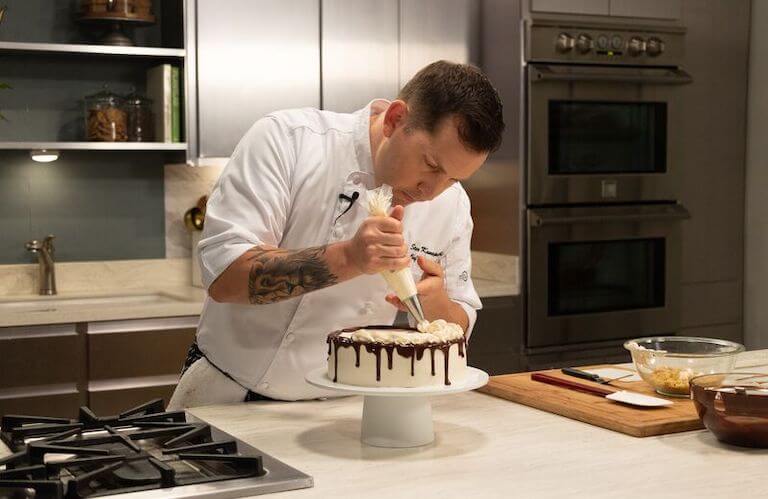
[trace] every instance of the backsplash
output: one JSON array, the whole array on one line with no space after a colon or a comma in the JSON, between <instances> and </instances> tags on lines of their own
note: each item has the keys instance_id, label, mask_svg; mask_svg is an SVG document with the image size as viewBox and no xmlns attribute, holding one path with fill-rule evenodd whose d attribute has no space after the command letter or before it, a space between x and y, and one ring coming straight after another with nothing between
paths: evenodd
<instances>
[{"instance_id":1,"label":"backsplash","mask_svg":"<svg viewBox=\"0 0 768 499\"><path fill-rule=\"evenodd\" d=\"M0 260L0 264L34 263L37 259L23 248L26 241L55 234L56 261L90 261L165 258L165 225L163 215L164 196L163 153L62 151L59 159L52 163L37 163L32 161L28 151L0 150Z\"/></svg>"},{"instance_id":2,"label":"backsplash","mask_svg":"<svg viewBox=\"0 0 768 499\"><path fill-rule=\"evenodd\" d=\"M184 164L171 164L165 166L165 258L189 258L191 254L191 235L184 225L183 218L186 211L195 205L197 201L201 196L210 194L224 166L190 167Z\"/></svg>"}]
</instances>

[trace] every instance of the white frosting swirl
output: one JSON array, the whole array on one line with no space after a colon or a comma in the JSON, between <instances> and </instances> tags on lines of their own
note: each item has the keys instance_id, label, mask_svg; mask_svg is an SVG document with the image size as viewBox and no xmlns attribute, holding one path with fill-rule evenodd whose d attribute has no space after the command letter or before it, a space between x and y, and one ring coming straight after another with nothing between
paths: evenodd
<instances>
[{"instance_id":1,"label":"white frosting swirl","mask_svg":"<svg viewBox=\"0 0 768 499\"><path fill-rule=\"evenodd\" d=\"M463 329L457 324L440 319L431 322L425 321L418 325L419 332L411 330L399 329L371 329L365 328L343 335L350 337L353 341L365 343L375 343L404 345L425 344L444 343L461 338L464 334Z\"/></svg>"}]
</instances>

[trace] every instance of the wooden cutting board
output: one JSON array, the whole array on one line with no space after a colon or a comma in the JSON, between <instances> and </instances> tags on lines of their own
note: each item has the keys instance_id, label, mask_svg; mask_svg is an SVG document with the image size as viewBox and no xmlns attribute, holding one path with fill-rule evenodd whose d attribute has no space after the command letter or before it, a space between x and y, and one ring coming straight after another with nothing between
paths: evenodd
<instances>
[{"instance_id":1,"label":"wooden cutting board","mask_svg":"<svg viewBox=\"0 0 768 499\"><path fill-rule=\"evenodd\" d=\"M643 381L624 382L620 381L613 382L609 385L597 385L609 388L622 389L663 398L674 402L671 406L656 408L642 408L630 406L609 400L605 398L531 380L531 372L506 375L492 376L486 386L482 387L478 391L559 415L630 435L640 437L659 435L699 429L703 428L692 401L687 398L672 398L659 395ZM558 368L541 372L587 385L594 382L564 375ZM602 365L584 367L579 369L607 368L615 366Z\"/></svg>"}]
</instances>

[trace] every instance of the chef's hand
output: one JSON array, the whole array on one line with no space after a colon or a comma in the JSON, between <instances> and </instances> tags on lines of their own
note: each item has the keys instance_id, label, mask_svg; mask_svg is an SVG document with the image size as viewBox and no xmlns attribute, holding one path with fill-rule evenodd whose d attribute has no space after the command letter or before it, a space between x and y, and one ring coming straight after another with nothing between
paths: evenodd
<instances>
[{"instance_id":1,"label":"chef's hand","mask_svg":"<svg viewBox=\"0 0 768 499\"><path fill-rule=\"evenodd\" d=\"M404 210L403 206L397 205L393 209L389 216L372 216L365 219L352 239L345 242L345 252L348 262L359 271L366 274L374 274L386 270L395 270L406 267L411 263L402 233L402 221Z\"/></svg>"},{"instance_id":2,"label":"chef's hand","mask_svg":"<svg viewBox=\"0 0 768 499\"><path fill-rule=\"evenodd\" d=\"M444 286L444 271L439 263L428 259L423 256L418 256L417 262L423 272L420 280L416 286L420 302L426 313L426 309L431 303L448 298ZM398 297L393 293L386 296L387 301L402 311L408 311Z\"/></svg>"},{"instance_id":3,"label":"chef's hand","mask_svg":"<svg viewBox=\"0 0 768 499\"><path fill-rule=\"evenodd\" d=\"M417 261L423 272L421 279L417 284L417 292L426 319L430 321L441 319L460 325L466 333L469 326L469 319L462 306L452 300L448 295L444 285L444 271L440 264L419 255ZM386 296L388 302L402 311L408 311L394 293Z\"/></svg>"}]
</instances>

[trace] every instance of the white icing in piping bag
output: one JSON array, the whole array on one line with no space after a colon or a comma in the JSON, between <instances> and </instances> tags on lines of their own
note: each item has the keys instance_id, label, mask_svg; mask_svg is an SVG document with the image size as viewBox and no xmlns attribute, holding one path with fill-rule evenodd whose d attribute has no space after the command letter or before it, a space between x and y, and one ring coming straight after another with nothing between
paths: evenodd
<instances>
[{"instance_id":1,"label":"white icing in piping bag","mask_svg":"<svg viewBox=\"0 0 768 499\"><path fill-rule=\"evenodd\" d=\"M414 318L419 326L426 322L418 296L415 282L410 269L407 267L394 271L387 270L380 273L387 283ZM384 184L378 188L367 191L367 207L370 215L375 216L389 216L392 198L392 190L391 186Z\"/></svg>"}]
</instances>

